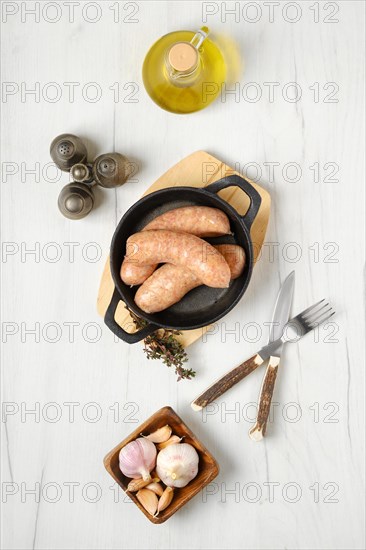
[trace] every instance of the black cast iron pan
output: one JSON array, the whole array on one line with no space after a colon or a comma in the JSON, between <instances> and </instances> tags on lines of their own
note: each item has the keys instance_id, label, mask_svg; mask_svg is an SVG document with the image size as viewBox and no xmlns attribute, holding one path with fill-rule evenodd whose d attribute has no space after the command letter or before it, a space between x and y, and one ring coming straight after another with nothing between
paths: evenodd
<instances>
[{"instance_id":1,"label":"black cast iron pan","mask_svg":"<svg viewBox=\"0 0 366 550\"><path fill-rule=\"evenodd\" d=\"M243 295L249 283L253 268L253 249L250 233L251 226L258 212L261 202L260 194L243 178L232 174L204 188L184 187L167 188L150 194L137 201L125 214L116 229L112 240L110 254L110 266L115 288L111 301L105 315L105 323L119 338L129 343L134 343L141 340L159 328L169 328L179 330L187 330L199 328L214 323L225 315L236 305ZM220 243L237 244L244 248L246 255L246 262L243 274L237 279L231 282L228 289L215 289L203 285L192 290L178 303L159 313L148 314L139 309L134 302L134 296L138 287L129 287L120 279L120 269L126 250L126 242L129 236L141 230L155 217L169 210L190 205L210 206L221 209L229 217L232 235L207 240L213 244ZM129 333L120 327L115 320L115 312L120 300L124 301L130 310L149 324L136 333ZM250 198L250 205L246 214L242 216L224 200L216 194L223 189L232 186L240 187Z\"/></svg>"}]
</instances>

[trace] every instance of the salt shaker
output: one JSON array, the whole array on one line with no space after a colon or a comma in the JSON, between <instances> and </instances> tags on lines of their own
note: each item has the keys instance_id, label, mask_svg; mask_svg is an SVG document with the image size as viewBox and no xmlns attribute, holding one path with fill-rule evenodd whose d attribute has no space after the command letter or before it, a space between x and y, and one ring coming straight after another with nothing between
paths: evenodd
<instances>
[{"instance_id":1,"label":"salt shaker","mask_svg":"<svg viewBox=\"0 0 366 550\"><path fill-rule=\"evenodd\" d=\"M52 141L50 148L50 155L55 164L63 171L69 172L73 181L62 189L58 199L58 206L61 213L69 219L77 220L86 217L94 207L94 196L92 188L95 184L105 188L112 188L120 186L125 183L131 172L129 163L126 157L119 153L111 153L100 155L91 163L87 161L87 149L80 138L72 134L61 134Z\"/></svg>"}]
</instances>

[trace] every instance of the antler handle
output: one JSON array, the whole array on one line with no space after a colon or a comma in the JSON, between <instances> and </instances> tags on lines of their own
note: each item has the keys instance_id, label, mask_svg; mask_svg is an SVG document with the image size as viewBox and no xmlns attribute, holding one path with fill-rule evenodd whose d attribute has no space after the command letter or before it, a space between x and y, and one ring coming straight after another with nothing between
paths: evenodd
<instances>
[{"instance_id":1,"label":"antler handle","mask_svg":"<svg viewBox=\"0 0 366 550\"><path fill-rule=\"evenodd\" d=\"M262 358L258 353L249 359L227 373L206 390L191 403L192 408L197 411L200 410L219 397L229 389L248 375L264 362Z\"/></svg>"},{"instance_id":2,"label":"antler handle","mask_svg":"<svg viewBox=\"0 0 366 550\"><path fill-rule=\"evenodd\" d=\"M250 438L255 441L261 441L265 435L270 409L272 399L277 375L280 358L271 356L263 381L259 401L259 405L256 424L250 429L249 434Z\"/></svg>"}]
</instances>

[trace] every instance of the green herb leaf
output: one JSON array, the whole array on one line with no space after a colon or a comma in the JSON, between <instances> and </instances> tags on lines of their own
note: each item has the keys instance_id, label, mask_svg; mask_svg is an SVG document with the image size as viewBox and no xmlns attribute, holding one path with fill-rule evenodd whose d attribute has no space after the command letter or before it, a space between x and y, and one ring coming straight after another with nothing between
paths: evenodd
<instances>
[{"instance_id":1,"label":"green herb leaf","mask_svg":"<svg viewBox=\"0 0 366 550\"><path fill-rule=\"evenodd\" d=\"M190 379L194 377L196 373L191 369L187 369L183 366L188 360L188 356L182 345L176 337L180 335L180 332L172 329L160 329L155 332L144 339L144 351L148 359L159 359L169 367L174 367L176 375L178 376L177 381L184 379ZM135 324L138 329L142 328L147 325L147 322L137 316L131 311L126 306Z\"/></svg>"}]
</instances>

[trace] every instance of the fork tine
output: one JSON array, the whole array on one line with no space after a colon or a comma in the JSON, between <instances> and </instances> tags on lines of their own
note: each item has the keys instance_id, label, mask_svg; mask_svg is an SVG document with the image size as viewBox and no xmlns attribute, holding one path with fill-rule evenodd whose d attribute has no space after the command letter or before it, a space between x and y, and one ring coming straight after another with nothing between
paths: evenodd
<instances>
[{"instance_id":1,"label":"fork tine","mask_svg":"<svg viewBox=\"0 0 366 550\"><path fill-rule=\"evenodd\" d=\"M331 308L326 312L327 314L330 310L333 313L329 313L331 314L326 316L327 317L318 318L310 323L310 327L312 328L316 328L314 327L323 323L333 316L335 313L335 311L332 311L332 309Z\"/></svg>"},{"instance_id":2,"label":"fork tine","mask_svg":"<svg viewBox=\"0 0 366 550\"><path fill-rule=\"evenodd\" d=\"M306 309L302 312L301 311L300 316L304 316L305 315L309 312L315 308L323 302L326 300L324 299L321 300L315 304L314 304Z\"/></svg>"},{"instance_id":3,"label":"fork tine","mask_svg":"<svg viewBox=\"0 0 366 550\"><path fill-rule=\"evenodd\" d=\"M331 307L329 302L326 303L316 310L310 312L304 316L302 314L302 318L306 321L304 322L312 322L313 318L318 316L324 313L326 308Z\"/></svg>"},{"instance_id":4,"label":"fork tine","mask_svg":"<svg viewBox=\"0 0 366 550\"><path fill-rule=\"evenodd\" d=\"M330 312L332 309L330 306L328 309L320 308L322 309L316 312L311 316L305 321L311 324L315 322L324 315ZM328 308L329 304L327 304L327 306Z\"/></svg>"}]
</instances>

